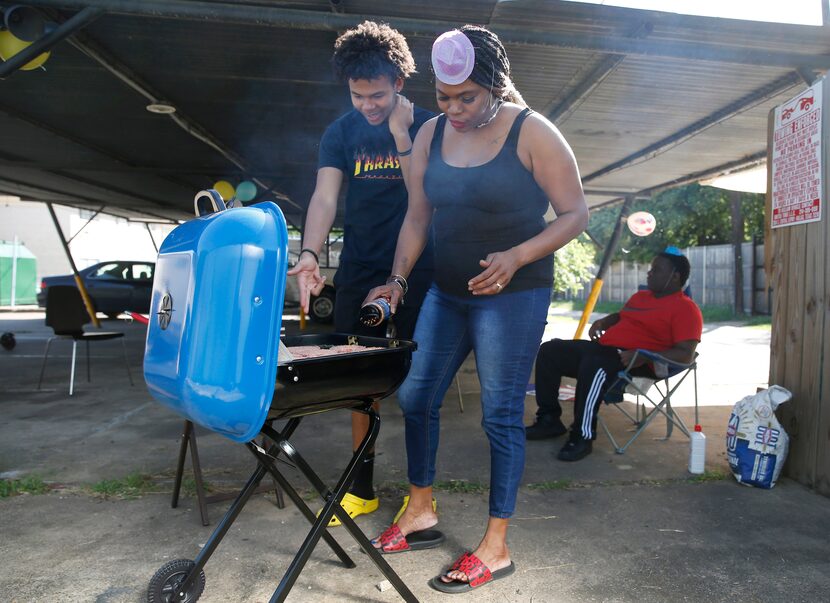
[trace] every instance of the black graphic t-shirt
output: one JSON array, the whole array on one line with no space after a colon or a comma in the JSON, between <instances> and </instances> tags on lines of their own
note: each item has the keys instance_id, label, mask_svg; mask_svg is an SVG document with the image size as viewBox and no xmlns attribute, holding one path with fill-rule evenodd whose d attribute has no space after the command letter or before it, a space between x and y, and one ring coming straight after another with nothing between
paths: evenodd
<instances>
[{"instance_id":1,"label":"black graphic t-shirt","mask_svg":"<svg viewBox=\"0 0 830 603\"><path fill-rule=\"evenodd\" d=\"M407 192L401 171L394 139L386 122L377 126L370 125L358 111L352 110L334 121L325 131L320 146L318 168L332 167L342 170L349 182L345 201L344 246L341 255L341 265L346 264L391 271L399 231L407 210ZM413 123L409 133L413 141L420 126L434 115L430 112L415 106ZM433 264L432 243L430 240L414 269L431 269Z\"/></svg>"}]
</instances>

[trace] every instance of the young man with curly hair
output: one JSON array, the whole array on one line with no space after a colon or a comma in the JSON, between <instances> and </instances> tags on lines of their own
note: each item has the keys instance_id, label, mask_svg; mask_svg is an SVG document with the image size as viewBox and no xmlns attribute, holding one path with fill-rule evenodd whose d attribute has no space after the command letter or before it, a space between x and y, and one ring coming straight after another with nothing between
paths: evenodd
<instances>
[{"instance_id":1,"label":"young man with curly hair","mask_svg":"<svg viewBox=\"0 0 830 603\"><path fill-rule=\"evenodd\" d=\"M339 35L335 43L333 62L335 77L348 85L353 108L328 126L320 142L316 185L308 207L302 249L297 264L287 274L297 276L302 308L308 312L310 294L319 294L324 284L317 258L335 219L341 188L346 181L343 247L335 279L336 293L334 323L335 331L384 337L386 326L366 327L359 322L360 307L369 290L390 281L397 282L405 294L405 304L398 307L394 319L398 337L411 340L420 307L431 281L432 251L430 245L408 279L398 279L391 271L398 234L406 212L408 199L406 185L412 144L419 127L434 114L415 106L401 94L405 80L415 72L415 63L404 36L387 25L367 21ZM370 453L342 504L352 517L377 510L378 502L373 487L374 453ZM352 412L353 447L357 448L368 430L368 416ZM333 517L331 525L338 525L340 521Z\"/></svg>"}]
</instances>

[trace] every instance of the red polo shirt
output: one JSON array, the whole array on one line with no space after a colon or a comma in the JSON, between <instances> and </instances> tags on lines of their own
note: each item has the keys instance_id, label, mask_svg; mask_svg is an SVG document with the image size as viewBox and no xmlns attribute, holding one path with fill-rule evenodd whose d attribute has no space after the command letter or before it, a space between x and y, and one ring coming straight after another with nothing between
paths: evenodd
<instances>
[{"instance_id":1,"label":"red polo shirt","mask_svg":"<svg viewBox=\"0 0 830 603\"><path fill-rule=\"evenodd\" d=\"M636 293L630 298L620 312L620 321L608 329L598 341L603 345L627 349L642 349L659 352L671 348L680 341L689 340L700 341L703 323L702 315L697 305L683 291L657 298L651 290L643 290Z\"/></svg>"}]
</instances>

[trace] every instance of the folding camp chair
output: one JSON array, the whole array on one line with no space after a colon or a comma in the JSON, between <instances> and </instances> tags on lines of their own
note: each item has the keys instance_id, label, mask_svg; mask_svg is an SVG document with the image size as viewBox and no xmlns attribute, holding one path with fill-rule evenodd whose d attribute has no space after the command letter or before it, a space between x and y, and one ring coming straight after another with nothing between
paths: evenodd
<instances>
[{"instance_id":1,"label":"folding camp chair","mask_svg":"<svg viewBox=\"0 0 830 603\"><path fill-rule=\"evenodd\" d=\"M635 426L634 432L622 446L617 441L601 416L598 417L599 422L618 454L624 454L625 450L636 440L658 414L666 417L666 436L661 440L668 440L671 436L675 425L689 438L691 433L681 418L676 413L671 404L671 397L690 374L693 376L694 386L695 420L697 420L698 408L696 365L697 353L691 364L683 364L672 361L654 352L638 349L627 367L618 373L616 379L606 392L605 403L621 411ZM621 405L624 392L636 396L636 412L634 416ZM634 367L638 359L646 357L654 368L647 376Z\"/></svg>"}]
</instances>

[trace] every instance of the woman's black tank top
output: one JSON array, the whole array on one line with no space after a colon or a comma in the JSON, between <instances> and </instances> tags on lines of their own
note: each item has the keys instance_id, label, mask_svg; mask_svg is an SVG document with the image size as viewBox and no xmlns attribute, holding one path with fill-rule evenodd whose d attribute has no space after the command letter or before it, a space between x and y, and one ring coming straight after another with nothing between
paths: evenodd
<instances>
[{"instance_id":1,"label":"woman's black tank top","mask_svg":"<svg viewBox=\"0 0 830 603\"><path fill-rule=\"evenodd\" d=\"M446 115L439 115L431 143L429 160L424 179L424 190L434 210L433 222L435 258L435 282L442 291L459 296L471 296L466 283L484 270L478 263L490 253L508 250L540 233L547 226L543 217L549 206L549 199L517 156L517 144L522 124L531 111L525 108L515 119L503 147L493 159L483 165L463 168L451 166L443 161L441 149L446 121ZM504 291L514 291L551 286L553 281L553 254L519 268Z\"/></svg>"}]
</instances>

